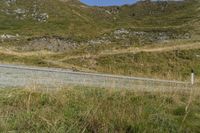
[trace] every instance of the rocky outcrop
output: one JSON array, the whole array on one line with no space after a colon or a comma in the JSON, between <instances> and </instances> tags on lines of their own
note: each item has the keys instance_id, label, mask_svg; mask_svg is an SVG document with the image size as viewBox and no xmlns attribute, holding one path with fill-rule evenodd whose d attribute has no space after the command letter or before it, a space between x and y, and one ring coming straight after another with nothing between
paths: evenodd
<instances>
[{"instance_id":1,"label":"rocky outcrop","mask_svg":"<svg viewBox=\"0 0 200 133\"><path fill-rule=\"evenodd\" d=\"M19 35L18 34L14 35L7 34L3 34L1 35L0 36L0 40L1 42L13 40L17 40L19 37Z\"/></svg>"},{"instance_id":2,"label":"rocky outcrop","mask_svg":"<svg viewBox=\"0 0 200 133\"><path fill-rule=\"evenodd\" d=\"M1 9L1 12L5 13L7 15L15 16L16 19L21 20L32 18L32 19L37 21L40 22L47 22L49 18L49 14L45 12L40 11L40 9L39 5L35 2L33 3L31 8L24 8L17 6L16 5L16 0L4 0L5 4L5 5L4 9Z\"/></svg>"},{"instance_id":3,"label":"rocky outcrop","mask_svg":"<svg viewBox=\"0 0 200 133\"><path fill-rule=\"evenodd\" d=\"M35 51L46 50L56 52L64 52L78 49L82 46L87 47L92 47L92 48L101 46L105 46L109 44L118 44L121 46L128 47L131 45L145 45L158 42L164 42L172 40L181 39L190 39L191 37L192 36L188 33L184 32L178 32L171 30L153 30L145 31L133 29L128 29L122 28L114 31L110 33L104 34L99 37L87 40L81 41L77 41L73 39L56 36L49 36L37 37L28 39L27 43L21 49L25 51Z\"/></svg>"},{"instance_id":4,"label":"rocky outcrop","mask_svg":"<svg viewBox=\"0 0 200 133\"><path fill-rule=\"evenodd\" d=\"M123 29L114 30L116 31L112 32L110 36L114 37L113 38L113 39L122 40L126 40L131 39L139 40L139 42L144 44L148 42L163 42L168 40L181 39L187 39L191 38L191 35L187 32L180 32L180 33L175 31L169 30L164 31L160 30L156 31L157 30L143 31L139 31L132 29L127 29L121 28Z\"/></svg>"},{"instance_id":5,"label":"rocky outcrop","mask_svg":"<svg viewBox=\"0 0 200 133\"><path fill-rule=\"evenodd\" d=\"M23 50L28 51L33 51L46 50L56 52L62 52L71 50L75 49L80 46L80 43L78 43L72 40L73 39L68 39L60 37L53 36L55 37L40 37L28 39L28 44L24 46Z\"/></svg>"},{"instance_id":6,"label":"rocky outcrop","mask_svg":"<svg viewBox=\"0 0 200 133\"><path fill-rule=\"evenodd\" d=\"M24 51L35 51L46 50L56 52L64 52L74 50L80 48L80 46L96 46L103 45L111 43L112 42L104 37L94 39L83 41L76 41L72 39L60 37L58 36L53 36L51 37L45 36L43 37L39 37L31 38L26 41L28 41L27 44L24 45L23 48L18 48Z\"/></svg>"}]
</instances>

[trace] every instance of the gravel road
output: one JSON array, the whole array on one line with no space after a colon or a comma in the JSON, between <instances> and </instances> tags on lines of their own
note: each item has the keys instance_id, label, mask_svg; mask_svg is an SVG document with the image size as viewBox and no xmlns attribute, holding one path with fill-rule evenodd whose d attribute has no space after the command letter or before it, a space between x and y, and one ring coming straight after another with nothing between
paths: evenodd
<instances>
[{"instance_id":1,"label":"gravel road","mask_svg":"<svg viewBox=\"0 0 200 133\"><path fill-rule=\"evenodd\" d=\"M152 90L150 91L157 89L177 89L175 88L186 89L190 83L178 81L161 80L144 78L132 77L115 75L101 74L90 73L80 72L74 72L70 70L65 70L53 68L30 67L13 65L0 64L0 87L27 87L35 85L51 88L66 86L70 84L75 85L82 85L98 87L115 88L120 88L137 89L142 90L140 89Z\"/></svg>"}]
</instances>

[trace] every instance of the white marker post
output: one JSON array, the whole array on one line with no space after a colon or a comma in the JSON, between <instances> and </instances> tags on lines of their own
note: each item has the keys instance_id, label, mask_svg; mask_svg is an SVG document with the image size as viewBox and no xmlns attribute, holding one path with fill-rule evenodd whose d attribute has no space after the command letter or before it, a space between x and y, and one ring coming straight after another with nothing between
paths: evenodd
<instances>
[{"instance_id":1,"label":"white marker post","mask_svg":"<svg viewBox=\"0 0 200 133\"><path fill-rule=\"evenodd\" d=\"M194 74L194 70L192 68L191 75L191 84L194 85L195 78Z\"/></svg>"}]
</instances>

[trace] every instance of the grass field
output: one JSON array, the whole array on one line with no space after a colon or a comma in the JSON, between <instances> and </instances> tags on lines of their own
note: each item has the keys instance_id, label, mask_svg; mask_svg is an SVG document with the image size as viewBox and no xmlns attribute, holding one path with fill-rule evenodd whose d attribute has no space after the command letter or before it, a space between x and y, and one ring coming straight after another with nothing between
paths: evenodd
<instances>
[{"instance_id":1,"label":"grass field","mask_svg":"<svg viewBox=\"0 0 200 133\"><path fill-rule=\"evenodd\" d=\"M35 90L35 88L30 89L0 89L0 132L58 132L62 133L71 132L133 132L159 132L173 133L182 132L199 132L200 128L200 111L199 92L194 90L187 92L170 92L166 93L160 92L136 92L129 90L102 89L98 88L77 87L66 87L55 91Z\"/></svg>"}]
</instances>

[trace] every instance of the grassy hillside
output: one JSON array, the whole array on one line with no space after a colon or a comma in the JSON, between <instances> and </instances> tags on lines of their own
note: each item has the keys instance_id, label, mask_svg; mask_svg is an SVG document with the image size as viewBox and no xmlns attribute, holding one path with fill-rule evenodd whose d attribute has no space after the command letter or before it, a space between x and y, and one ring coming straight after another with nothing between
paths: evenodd
<instances>
[{"instance_id":1,"label":"grassy hillside","mask_svg":"<svg viewBox=\"0 0 200 133\"><path fill-rule=\"evenodd\" d=\"M76 70L84 71L108 73L125 75L134 76L151 77L158 78L182 80L190 80L190 75L191 69L194 69L197 79L200 75L200 70L199 72L200 64L200 48L199 43L189 44L188 43L184 44L180 43L181 44L175 44L170 45L165 43L166 46L157 47L157 44L154 46L129 49L122 49L110 51L102 51L102 53L87 54L78 52L68 53L63 53L57 54L50 52L40 51L42 52L26 52L22 53L6 51L1 51L0 58L1 62L8 63L20 64L21 63L29 65L35 65L40 66L53 67L72 68Z\"/></svg>"},{"instance_id":2,"label":"grassy hillside","mask_svg":"<svg viewBox=\"0 0 200 133\"><path fill-rule=\"evenodd\" d=\"M2 63L14 63L54 67L71 68L78 70L85 71L102 72L127 75L140 76L158 77L162 78L167 76L171 79L187 79L191 68L195 69L198 77L200 75L199 68L200 61L199 58L200 53L199 49L200 35L200 4L199 0L186 0L182 2L139 2L133 5L128 5L120 7L90 7L83 4L78 1L64 0L19 0L15 1L3 0L0 3L0 58ZM12 35L15 37L6 38L2 35Z\"/></svg>"},{"instance_id":3,"label":"grassy hillside","mask_svg":"<svg viewBox=\"0 0 200 133\"><path fill-rule=\"evenodd\" d=\"M162 2L156 3L140 2L132 6L114 7L105 8L97 7L88 7L84 5L79 2L52 0L40 0L36 1L30 0L29 1L23 0L18 0L15 2L8 2L8 0L3 0L0 4L0 10L1 8L0 17L0 33L18 33L24 35L57 35L70 36L89 37L103 33L110 30L118 28L135 27L161 27L176 26L180 26L189 22L196 17L198 13L197 9L199 6L199 2L194 0L190 0L185 2ZM48 14L48 18L45 22L37 21L44 13Z\"/></svg>"},{"instance_id":4,"label":"grassy hillside","mask_svg":"<svg viewBox=\"0 0 200 133\"><path fill-rule=\"evenodd\" d=\"M93 25L93 20L90 18L88 18L85 12L82 12L80 16L79 14L81 10L78 8L72 6L67 3L56 0L37 0L39 1L32 0L28 1L24 0L18 0L15 2L11 2L8 7L5 1L1 1L1 6L0 8L4 11L1 11L0 15L1 19L0 24L1 25L0 30L1 33L16 33L29 36L36 36L52 34L59 35L66 35L81 34L87 29L93 28L94 29L98 28L99 27ZM42 14L44 14L44 13L48 14L48 21L42 22L38 21ZM22 10L22 13L18 12L16 13L17 10ZM91 34L92 31L91 31L87 33ZM80 26L75 26L78 25Z\"/></svg>"},{"instance_id":5,"label":"grassy hillside","mask_svg":"<svg viewBox=\"0 0 200 133\"><path fill-rule=\"evenodd\" d=\"M130 75L135 76L133 75L142 76L157 77L164 78L185 79L189 80L190 79L190 75L191 69L195 70L197 76L199 76L200 74L199 67L200 69L200 59L199 55L200 53L200 49L195 49L197 50L178 50L165 52L159 51L161 52L140 52L135 54L133 53L126 53L96 57L88 57L73 58L65 60L64 61L64 62L71 63L75 65L95 70L106 73L123 74Z\"/></svg>"},{"instance_id":6,"label":"grassy hillside","mask_svg":"<svg viewBox=\"0 0 200 133\"><path fill-rule=\"evenodd\" d=\"M13 90L13 89L0 90L0 132L75 132L153 132L170 132L174 133L179 132L197 132L200 130L199 103L199 93L195 92L189 93L183 93L177 92L167 93L153 92L155 93L136 92L129 90L113 90L77 87L69 87L64 89L52 92L37 91L24 89Z\"/></svg>"},{"instance_id":7,"label":"grassy hillside","mask_svg":"<svg viewBox=\"0 0 200 133\"><path fill-rule=\"evenodd\" d=\"M83 4L76 0L0 0L0 63L19 64L53 67L66 68L76 71L81 71L116 74L174 80L190 80L190 73L191 69L195 69L196 83L200 78L200 0L186 0L182 2L148 2L142 1L132 5L127 5L120 7L90 7ZM0 132L148 132L152 133L159 132L173 133L180 132L200 132L200 104L199 100L200 96L199 91L193 88L191 92L135 92L131 90L120 90L82 87L68 87L54 91L46 91L36 90L33 85L32 89L0 89Z\"/></svg>"}]
</instances>

